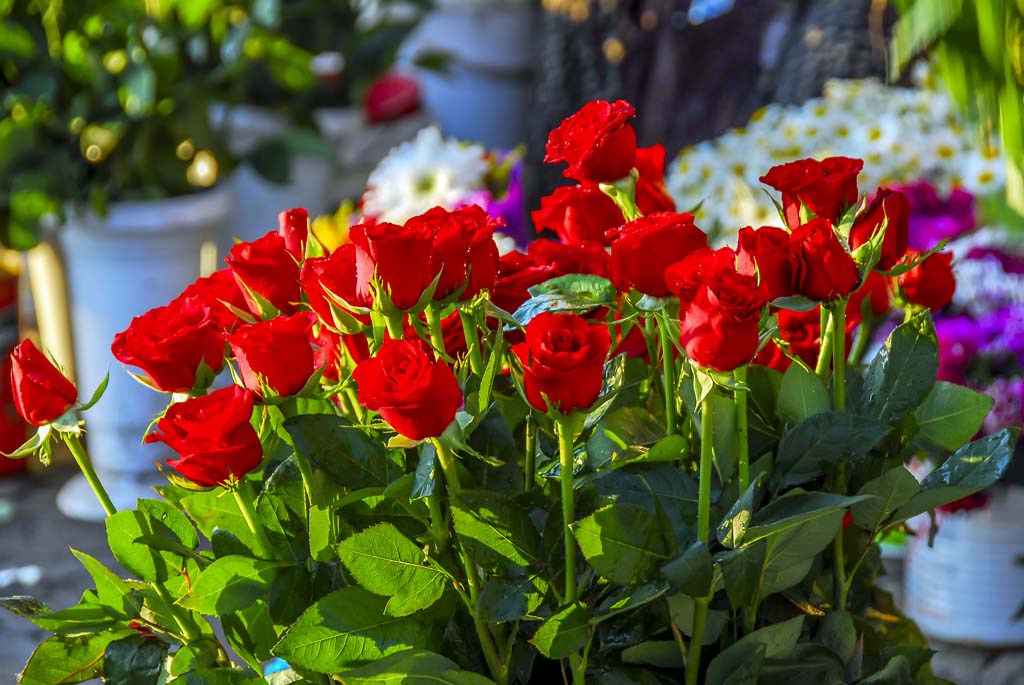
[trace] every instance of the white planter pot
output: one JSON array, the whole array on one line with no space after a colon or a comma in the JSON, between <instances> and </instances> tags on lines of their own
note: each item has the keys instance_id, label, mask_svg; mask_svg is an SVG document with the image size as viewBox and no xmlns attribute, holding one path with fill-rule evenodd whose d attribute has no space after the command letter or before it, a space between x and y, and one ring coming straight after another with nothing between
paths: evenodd
<instances>
[{"instance_id":1,"label":"white planter pot","mask_svg":"<svg viewBox=\"0 0 1024 685\"><path fill-rule=\"evenodd\" d=\"M132 507L139 497L152 497L151 485L161 482L154 463L171 455L160 445L142 445L141 438L154 417L166 407L169 397L142 386L113 357L109 349L115 334L127 327L133 317L169 302L201 274L201 254L215 243L218 228L230 217L232 198L229 189L219 189L196 195L160 201L111 204L108 215L101 218L87 212L69 211L66 224L59 234L68 283L69 307L80 395L86 400L109 371L109 385L103 399L86 413L88 450L98 474L118 509ZM103 519L103 511L83 478L77 475L58 494L58 508L70 517L88 520Z\"/></svg>"},{"instance_id":2,"label":"white planter pot","mask_svg":"<svg viewBox=\"0 0 1024 685\"><path fill-rule=\"evenodd\" d=\"M939 529L932 548L927 547L929 522L926 516L910 521L918 536L909 539L906 551L905 570L905 612L915 620L925 634L945 641L991 647L1007 647L1024 645L1024 621L1015 620L1015 614L1024 601L1024 566L1017 562L1024 554L1024 487L1008 486L994 492L991 501L982 509L954 513L936 512Z\"/></svg>"},{"instance_id":3,"label":"white planter pot","mask_svg":"<svg viewBox=\"0 0 1024 685\"><path fill-rule=\"evenodd\" d=\"M327 157L312 155L293 155L290 160L290 180L283 184L273 183L264 178L248 163L239 164L229 182L235 201L235 208L229 222L224 225L218 237L218 246L221 256L226 255L237 238L243 241L252 241L277 228L277 216L281 211L295 207L305 207L313 218L334 209L328 202L333 173L333 160ZM229 109L215 108L210 113L215 126L223 127L229 148L234 154L243 155L253 150L260 142L283 134L288 130L289 122L265 109L255 107L237 106Z\"/></svg>"},{"instance_id":4,"label":"white planter pot","mask_svg":"<svg viewBox=\"0 0 1024 685\"><path fill-rule=\"evenodd\" d=\"M424 103L429 113L440 122L446 134L492 147L511 148L525 141L525 127L531 95L531 48L533 28L533 16L528 4L507 3L484 8L452 6L429 13L403 46L400 59L420 79ZM451 57L446 74L412 67L416 56L432 52L443 52Z\"/></svg>"}]
</instances>

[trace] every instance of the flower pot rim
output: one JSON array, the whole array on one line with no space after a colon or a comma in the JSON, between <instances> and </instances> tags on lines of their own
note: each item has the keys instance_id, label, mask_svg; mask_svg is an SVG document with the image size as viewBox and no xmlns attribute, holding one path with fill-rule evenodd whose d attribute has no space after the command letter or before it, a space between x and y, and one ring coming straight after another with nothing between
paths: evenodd
<instances>
[{"instance_id":1,"label":"flower pot rim","mask_svg":"<svg viewBox=\"0 0 1024 685\"><path fill-rule=\"evenodd\" d=\"M88 206L70 204L65 207L66 218L62 228L98 232L135 233L154 233L207 228L212 222L223 221L229 215L232 203L232 194L227 184L219 184L213 188L192 194L151 200L131 200L111 202L105 216L98 215Z\"/></svg>"}]
</instances>

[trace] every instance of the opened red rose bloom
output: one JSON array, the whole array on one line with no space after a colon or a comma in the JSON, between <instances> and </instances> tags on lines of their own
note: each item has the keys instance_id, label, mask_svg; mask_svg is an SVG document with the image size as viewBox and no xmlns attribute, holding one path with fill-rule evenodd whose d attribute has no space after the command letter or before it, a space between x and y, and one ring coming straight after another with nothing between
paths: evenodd
<instances>
[{"instance_id":1,"label":"opened red rose bloom","mask_svg":"<svg viewBox=\"0 0 1024 685\"><path fill-rule=\"evenodd\" d=\"M740 229L738 235L737 268L740 273L757 277L769 300L793 295L793 272L789 257L790 234L783 229L771 226L764 226L757 229L747 227Z\"/></svg>"},{"instance_id":2,"label":"opened red rose bloom","mask_svg":"<svg viewBox=\"0 0 1024 685\"><path fill-rule=\"evenodd\" d=\"M389 295L394 306L401 310L411 309L434 280L436 273L433 263L433 234L425 225L404 227L389 223L355 225L350 231L350 240L356 246L357 292L361 298L371 298L370 283L375 277L379 284Z\"/></svg>"},{"instance_id":3,"label":"opened red rose bloom","mask_svg":"<svg viewBox=\"0 0 1024 685\"><path fill-rule=\"evenodd\" d=\"M898 282L901 292L907 300L935 311L942 308L951 301L956 289L956 282L952 267L952 253L939 252L930 256L912 269L898 277ZM916 259L921 253L909 249L907 259Z\"/></svg>"},{"instance_id":4,"label":"opened red rose bloom","mask_svg":"<svg viewBox=\"0 0 1024 685\"><path fill-rule=\"evenodd\" d=\"M280 396L294 395L305 386L315 370L314 351L311 342L312 329L316 318L312 312L302 312L288 317L279 317L265 321L241 326L228 337L228 343L235 358L245 387L257 394L262 394L263 384Z\"/></svg>"},{"instance_id":5,"label":"opened red rose bloom","mask_svg":"<svg viewBox=\"0 0 1024 685\"><path fill-rule=\"evenodd\" d=\"M300 297L298 263L286 247L285 239L276 232L271 232L255 241L237 244L230 250L230 256L225 259L241 289L251 312L257 316L266 315L260 300L268 303L281 314L295 313Z\"/></svg>"},{"instance_id":6,"label":"opened red rose bloom","mask_svg":"<svg viewBox=\"0 0 1024 685\"><path fill-rule=\"evenodd\" d=\"M225 267L206 277L201 277L191 284L179 295L179 299L187 299L192 298L200 300L210 308L212 317L221 331L231 331L239 322L237 311L244 312L248 310L248 303L230 268Z\"/></svg>"},{"instance_id":7,"label":"opened red rose bloom","mask_svg":"<svg viewBox=\"0 0 1024 685\"><path fill-rule=\"evenodd\" d=\"M620 227L610 230L608 234L611 242L611 279L620 291L628 291L631 287L650 296L663 297L669 294L664 275L667 268L673 264L681 261L693 252L707 247L707 235L694 225L692 214L663 212L643 216Z\"/></svg>"},{"instance_id":8,"label":"opened red rose bloom","mask_svg":"<svg viewBox=\"0 0 1024 685\"><path fill-rule=\"evenodd\" d=\"M832 225L827 219L818 217L795 229L790 236L790 260L794 281L794 292L816 301L831 301L848 296L860 283L860 275L856 263L836 235Z\"/></svg>"},{"instance_id":9,"label":"opened red rose bloom","mask_svg":"<svg viewBox=\"0 0 1024 685\"><path fill-rule=\"evenodd\" d=\"M502 220L490 217L483 209L474 204L451 211L437 207L406 222L406 230L423 231L432 235L431 269L434 274L441 273L434 295L434 300L442 300L456 293L460 293L459 300L467 300L477 295L481 290L493 287L497 274L499 255L493 236L496 229L504 225Z\"/></svg>"},{"instance_id":10,"label":"opened red rose bloom","mask_svg":"<svg viewBox=\"0 0 1024 685\"><path fill-rule=\"evenodd\" d=\"M842 213L857 202L858 197L857 176L863 167L863 160L841 157L831 157L824 160L804 159L773 167L759 180L782 193L782 204L786 223L792 230L803 223L800 214L801 204L816 216L824 218L834 223L838 221Z\"/></svg>"},{"instance_id":11,"label":"opened red rose bloom","mask_svg":"<svg viewBox=\"0 0 1024 685\"><path fill-rule=\"evenodd\" d=\"M564 120L556 129L552 130L547 141L545 163L565 162L569 166L563 172L566 177L582 182L611 183L627 176L633 168L636 155L636 132L627 122L635 115L635 107L622 100L613 102L601 101L590 101L577 112Z\"/></svg>"},{"instance_id":12,"label":"opened red rose bloom","mask_svg":"<svg viewBox=\"0 0 1024 685\"><path fill-rule=\"evenodd\" d=\"M559 187L551 194L541 199L541 208L532 212L532 220L537 231L549 230L557 234L559 240L565 243L578 243L585 242L607 245L605 235L608 230L624 223L622 212L612 199L595 184Z\"/></svg>"}]
</instances>

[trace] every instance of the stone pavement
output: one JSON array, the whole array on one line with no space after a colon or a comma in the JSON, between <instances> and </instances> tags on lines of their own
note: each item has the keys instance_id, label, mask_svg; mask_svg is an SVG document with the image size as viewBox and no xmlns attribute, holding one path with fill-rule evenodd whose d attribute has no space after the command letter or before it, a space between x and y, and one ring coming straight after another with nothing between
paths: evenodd
<instances>
[{"instance_id":1,"label":"stone pavement","mask_svg":"<svg viewBox=\"0 0 1024 685\"><path fill-rule=\"evenodd\" d=\"M93 555L109 566L115 563L107 549L103 525L68 520L53 506L57 490L75 471L71 464L59 464L44 472L0 479L0 596L23 594L35 596L56 610L77 603L82 591L92 586L88 575L68 550L70 546ZM935 673L960 685L1024 685L1024 650L1003 652L951 645L933 644L938 653L933 662ZM16 685L16 677L34 647L46 635L27 621L0 610L0 685ZM38 564L40 568L38 583L29 588L18 584L2 586L10 574L4 570Z\"/></svg>"}]
</instances>

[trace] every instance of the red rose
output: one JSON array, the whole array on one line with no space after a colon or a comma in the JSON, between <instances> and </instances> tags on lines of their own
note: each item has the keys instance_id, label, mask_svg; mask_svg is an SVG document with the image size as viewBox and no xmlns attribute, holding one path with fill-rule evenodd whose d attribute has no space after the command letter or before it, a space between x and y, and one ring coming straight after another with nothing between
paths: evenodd
<instances>
[{"instance_id":1,"label":"red rose","mask_svg":"<svg viewBox=\"0 0 1024 685\"><path fill-rule=\"evenodd\" d=\"M869 311L873 316L878 317L889 311L890 307L889 291L886 279L876 271L871 271L860 288L851 295L847 308L847 321L860 321L863 317L862 307L865 301L869 303Z\"/></svg>"},{"instance_id":2,"label":"red rose","mask_svg":"<svg viewBox=\"0 0 1024 685\"><path fill-rule=\"evenodd\" d=\"M956 287L956 282L952 267L952 253L939 252L930 256L920 264L898 277L899 286L905 298L912 303L927 307L934 311L942 308L952 300ZM908 258L915 259L920 253L914 250L908 250Z\"/></svg>"},{"instance_id":3,"label":"red rose","mask_svg":"<svg viewBox=\"0 0 1024 685\"><path fill-rule=\"evenodd\" d=\"M300 277L301 288L305 293L311 307L325 325L335 328L332 306L341 308L342 304L337 302L337 298L355 308L362 309L371 308L372 302L365 294L361 294L358 288L356 258L356 247L351 244L342 244L329 257L311 258L304 262ZM369 323L368 315L352 311L354 317Z\"/></svg>"},{"instance_id":4,"label":"red rose","mask_svg":"<svg viewBox=\"0 0 1024 685\"><path fill-rule=\"evenodd\" d=\"M619 100L613 103L605 101L591 101L552 130L547 141L545 163L567 162L568 168L563 171L564 176L582 182L614 182L628 175L634 166L636 154L636 132L627 122L635 115L635 108L625 101Z\"/></svg>"},{"instance_id":5,"label":"red rose","mask_svg":"<svg viewBox=\"0 0 1024 685\"><path fill-rule=\"evenodd\" d=\"M589 274L605 277L609 276L609 255L600 244L590 243L567 244L545 239L538 239L529 244L526 253L542 264L551 264L554 268L555 272L552 277L571 274Z\"/></svg>"},{"instance_id":6,"label":"red rose","mask_svg":"<svg viewBox=\"0 0 1024 685\"><path fill-rule=\"evenodd\" d=\"M903 259L908 247L908 232L910 212L910 205L906 196L902 193L884 188L880 188L871 201L855 220L852 226L849 238L850 249L854 250L868 242L881 227L886 222L886 230L876 268L880 270L890 270Z\"/></svg>"},{"instance_id":7,"label":"red rose","mask_svg":"<svg viewBox=\"0 0 1024 685\"><path fill-rule=\"evenodd\" d=\"M530 297L528 292L529 288L559 275L555 265L541 260L536 254L530 255L514 251L501 256L499 263L498 276L491 294L491 300L494 305L507 312L512 313Z\"/></svg>"},{"instance_id":8,"label":"red rose","mask_svg":"<svg viewBox=\"0 0 1024 685\"><path fill-rule=\"evenodd\" d=\"M390 223L364 224L355 225L350 231L351 242L356 245L357 290L361 298L370 297L370 283L373 278L388 292L392 303L400 310L412 309L438 273L432 268L433 234L424 226L401 227Z\"/></svg>"},{"instance_id":9,"label":"red rose","mask_svg":"<svg viewBox=\"0 0 1024 685\"><path fill-rule=\"evenodd\" d=\"M311 343L311 331L316 319L312 312L302 312L288 317L279 317L265 321L240 326L227 340L238 365L244 386L258 395L262 393L261 383L281 396L295 395L303 388L315 370L314 352Z\"/></svg>"},{"instance_id":10,"label":"red rose","mask_svg":"<svg viewBox=\"0 0 1024 685\"><path fill-rule=\"evenodd\" d=\"M596 400L602 387L604 366L610 347L610 337L606 324L589 324L577 315L544 312L532 319L525 328L525 341L511 348L523 367L524 389L529 403L540 411L548 411L546 397L559 412L567 414L575 410L589 408Z\"/></svg>"},{"instance_id":11,"label":"red rose","mask_svg":"<svg viewBox=\"0 0 1024 685\"><path fill-rule=\"evenodd\" d=\"M442 360L434 360L420 341L386 339L376 356L360 363L352 374L358 386L358 400L364 407L378 412L396 432L410 439L419 440L440 436L452 422L463 403L463 396L453 372Z\"/></svg>"},{"instance_id":12,"label":"red rose","mask_svg":"<svg viewBox=\"0 0 1024 685\"><path fill-rule=\"evenodd\" d=\"M706 249L699 249L694 251L681 261L668 267L665 271L664 276L668 290L679 298L682 312L696 297L700 288L713 272L720 269L735 269L736 257L735 253L730 247L724 247L716 250Z\"/></svg>"},{"instance_id":13,"label":"red rose","mask_svg":"<svg viewBox=\"0 0 1024 685\"><path fill-rule=\"evenodd\" d=\"M615 346L610 356L614 357L620 354L626 354L628 359L641 358L648 362L650 361L650 351L642 329L635 321L628 324L620 324L616 326L616 335ZM629 325L628 333L623 336L622 331L625 325Z\"/></svg>"},{"instance_id":14,"label":"red rose","mask_svg":"<svg viewBox=\"0 0 1024 685\"><path fill-rule=\"evenodd\" d=\"M201 277L183 291L178 299L199 299L210 308L212 316L218 328L223 331L228 331L234 328L238 321L238 315L232 309L243 311L248 310L248 303L230 268L223 268L206 277Z\"/></svg>"},{"instance_id":15,"label":"red rose","mask_svg":"<svg viewBox=\"0 0 1024 685\"><path fill-rule=\"evenodd\" d=\"M26 339L16 346L10 354L11 368L11 379L14 403L19 414L32 425L41 426L52 422L65 413L78 398L77 388L30 340Z\"/></svg>"},{"instance_id":16,"label":"red rose","mask_svg":"<svg viewBox=\"0 0 1024 685\"><path fill-rule=\"evenodd\" d=\"M309 216L307 210L303 208L295 208L279 212L279 227L278 232L284 240L286 248L298 263L303 260L309 232Z\"/></svg>"},{"instance_id":17,"label":"red rose","mask_svg":"<svg viewBox=\"0 0 1024 685\"><path fill-rule=\"evenodd\" d=\"M789 259L790 234L779 227L765 226L758 229L747 227L740 229L738 236L737 268L740 273L757 277L769 300L793 295L793 271Z\"/></svg>"},{"instance_id":18,"label":"red rose","mask_svg":"<svg viewBox=\"0 0 1024 685\"><path fill-rule=\"evenodd\" d=\"M777 312L779 331L778 337L787 342L790 353L798 357L813 369L816 365L820 347L820 306L810 311L802 312L782 309ZM780 350L773 341L770 341L757 357L756 362L783 372L792 364L791 359Z\"/></svg>"},{"instance_id":19,"label":"red rose","mask_svg":"<svg viewBox=\"0 0 1024 685\"><path fill-rule=\"evenodd\" d=\"M702 366L722 371L730 371L751 362L757 350L759 339L759 322L767 301L755 277L739 273L733 263L723 260L721 252L705 251L697 254L703 255L699 284L691 299L684 303L680 311L680 340L691 360ZM674 273L671 280L677 280Z\"/></svg>"},{"instance_id":20,"label":"red rose","mask_svg":"<svg viewBox=\"0 0 1024 685\"><path fill-rule=\"evenodd\" d=\"M693 215L662 212L641 217L622 226L609 231L608 236L611 240L611 278L620 292L634 288L647 295L662 297L669 294L664 275L668 267L683 260L694 251L707 248L707 235L693 224Z\"/></svg>"},{"instance_id":21,"label":"red rose","mask_svg":"<svg viewBox=\"0 0 1024 685\"><path fill-rule=\"evenodd\" d=\"M635 203L643 214L650 214L658 212L676 212L676 203L668 193L664 178L666 152L663 146L658 145L637 149L635 163L638 174L635 192Z\"/></svg>"},{"instance_id":22,"label":"red rose","mask_svg":"<svg viewBox=\"0 0 1024 685\"><path fill-rule=\"evenodd\" d=\"M197 374L203 362L215 375L222 369L225 356L224 334L218 327L209 307L197 298L178 298L166 306L155 308L138 317L133 318L128 328L115 336L111 348L114 357L124 364L137 367L148 377L148 384L159 391L172 393L190 391L197 383ZM203 380L212 382L212 377Z\"/></svg>"},{"instance_id":23,"label":"red rose","mask_svg":"<svg viewBox=\"0 0 1024 685\"><path fill-rule=\"evenodd\" d=\"M800 210L802 204L817 216L836 222L845 210L855 204L858 198L857 176L863 167L863 161L844 157L832 157L821 161L810 159L796 161L774 167L758 180L782 193L782 203L787 225L794 229L801 224Z\"/></svg>"},{"instance_id":24,"label":"red rose","mask_svg":"<svg viewBox=\"0 0 1024 685\"><path fill-rule=\"evenodd\" d=\"M259 438L250 422L255 399L252 393L237 385L212 392L207 395L172 404L156 426L156 430L145 438L145 443L162 442L178 453L180 459L167 461L170 466L194 483L206 487L213 487L223 484L233 476L240 479L260 465L264 453Z\"/></svg>"},{"instance_id":25,"label":"red rose","mask_svg":"<svg viewBox=\"0 0 1024 685\"><path fill-rule=\"evenodd\" d=\"M405 230L421 230L433 236L432 272L441 274L434 296L434 300L442 300L462 290L459 300L471 299L482 290L492 288L496 279L499 257L497 247L493 239L494 230L503 225L503 221L489 217L483 209L473 204L451 211L438 206L406 222Z\"/></svg>"},{"instance_id":26,"label":"red rose","mask_svg":"<svg viewBox=\"0 0 1024 685\"><path fill-rule=\"evenodd\" d=\"M606 245L605 235L608 230L622 224L624 220L621 210L610 197L593 184L559 187L552 194L541 199L541 209L533 211L531 218L537 231L549 230L556 233L560 241L567 243L589 242Z\"/></svg>"},{"instance_id":27,"label":"red rose","mask_svg":"<svg viewBox=\"0 0 1024 685\"><path fill-rule=\"evenodd\" d=\"M271 232L255 241L237 244L230 250L230 256L225 259L244 295L250 311L259 317L262 313L259 299L263 299L283 314L295 313L300 298L298 263L286 248L285 239L275 232Z\"/></svg>"},{"instance_id":28,"label":"red rose","mask_svg":"<svg viewBox=\"0 0 1024 685\"><path fill-rule=\"evenodd\" d=\"M817 301L832 301L849 295L859 284L860 278L857 266L836 235L830 222L826 219L818 217L794 230L790 238L790 260L794 278L794 289L796 293Z\"/></svg>"},{"instance_id":29,"label":"red rose","mask_svg":"<svg viewBox=\"0 0 1024 685\"><path fill-rule=\"evenodd\" d=\"M411 78L397 74L387 74L372 82L366 91L363 103L364 111L369 122L376 123L391 121L418 110L420 106L420 98L419 87L416 81Z\"/></svg>"}]
</instances>

